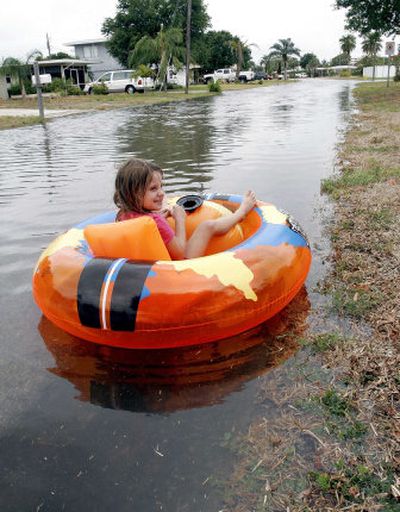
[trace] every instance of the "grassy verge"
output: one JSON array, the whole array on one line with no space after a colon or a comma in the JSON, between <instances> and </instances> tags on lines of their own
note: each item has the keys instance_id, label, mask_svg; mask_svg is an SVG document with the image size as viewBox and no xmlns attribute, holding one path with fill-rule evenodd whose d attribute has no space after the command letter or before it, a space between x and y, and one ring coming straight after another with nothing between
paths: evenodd
<instances>
[{"instance_id":1,"label":"grassy verge","mask_svg":"<svg viewBox=\"0 0 400 512\"><path fill-rule=\"evenodd\" d=\"M295 357L285 363L261 384L258 400L264 415L252 424L248 432L232 445L239 461L225 489L226 510L230 512L261 511L319 512L324 511L381 511L392 512L400 510L400 299L400 176L399 169L400 125L399 120L400 86L392 83L388 89L385 83L373 84L366 83L358 86L355 93L359 108L340 150L340 173L323 183L323 190L333 198L335 211L328 228L332 243L332 270L321 289L329 299L324 311L314 311L314 318L318 318L299 342L303 347Z\"/></svg>"},{"instance_id":2,"label":"grassy verge","mask_svg":"<svg viewBox=\"0 0 400 512\"><path fill-rule=\"evenodd\" d=\"M39 116L0 116L0 130L3 129L16 128L26 126L30 126L35 124L39 124L41 122Z\"/></svg>"}]
</instances>

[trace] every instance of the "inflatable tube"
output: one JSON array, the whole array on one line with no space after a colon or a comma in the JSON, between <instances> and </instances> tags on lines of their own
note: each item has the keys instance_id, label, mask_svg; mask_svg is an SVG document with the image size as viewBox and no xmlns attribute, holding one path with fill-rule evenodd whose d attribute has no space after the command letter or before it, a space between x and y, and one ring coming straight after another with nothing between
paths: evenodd
<instances>
[{"instance_id":1,"label":"inflatable tube","mask_svg":"<svg viewBox=\"0 0 400 512\"><path fill-rule=\"evenodd\" d=\"M223 237L214 237L204 257L178 261L170 260L153 220L147 217L114 224L115 212L106 213L87 220L75 226L52 242L39 259L33 275L33 293L38 306L49 320L72 335L104 345L128 348L167 348L193 345L229 337L262 323L285 307L299 291L305 280L311 264L311 251L305 236L289 217L271 204L259 202L240 224ZM241 196L227 196L209 194L197 214L202 221L205 211L227 214L236 209L242 200ZM195 213L188 215L188 224L193 222Z\"/></svg>"}]
</instances>

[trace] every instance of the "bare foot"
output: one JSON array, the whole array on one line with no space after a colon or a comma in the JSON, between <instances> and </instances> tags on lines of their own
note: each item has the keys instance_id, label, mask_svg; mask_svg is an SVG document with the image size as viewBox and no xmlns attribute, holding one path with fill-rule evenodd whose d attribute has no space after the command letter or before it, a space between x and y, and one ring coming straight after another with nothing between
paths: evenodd
<instances>
[{"instance_id":1,"label":"bare foot","mask_svg":"<svg viewBox=\"0 0 400 512\"><path fill-rule=\"evenodd\" d=\"M245 195L242 202L237 211L240 215L242 219L243 218L256 206L256 202L257 202L255 193L251 190L248 190Z\"/></svg>"}]
</instances>

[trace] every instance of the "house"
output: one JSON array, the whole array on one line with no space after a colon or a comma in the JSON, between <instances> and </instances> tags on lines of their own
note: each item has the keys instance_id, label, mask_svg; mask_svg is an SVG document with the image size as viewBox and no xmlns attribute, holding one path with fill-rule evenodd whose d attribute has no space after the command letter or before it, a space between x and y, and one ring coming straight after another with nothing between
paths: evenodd
<instances>
[{"instance_id":1,"label":"house","mask_svg":"<svg viewBox=\"0 0 400 512\"><path fill-rule=\"evenodd\" d=\"M342 72L350 72L350 74L353 70L357 69L357 66L353 65L336 65L338 66L319 67L315 68L319 76L327 76L338 75Z\"/></svg>"},{"instance_id":2,"label":"house","mask_svg":"<svg viewBox=\"0 0 400 512\"><path fill-rule=\"evenodd\" d=\"M39 75L50 74L52 79L57 78L65 80L71 80L73 84L83 87L89 78L88 73L88 67L92 62L88 60L83 60L68 58L70 59L55 59L38 61L39 67Z\"/></svg>"},{"instance_id":3,"label":"house","mask_svg":"<svg viewBox=\"0 0 400 512\"><path fill-rule=\"evenodd\" d=\"M105 72L119 70L122 68L121 63L110 54L106 45L108 38L99 38L97 39L91 39L75 41L63 44L66 46L73 47L76 58L92 61L88 66L88 70L92 80L96 80L101 75ZM176 70L171 66L168 75L168 82L174 84L184 86L186 82L185 73L185 69ZM200 66L196 65L190 65L189 76L190 83L199 83L199 70Z\"/></svg>"},{"instance_id":4,"label":"house","mask_svg":"<svg viewBox=\"0 0 400 512\"><path fill-rule=\"evenodd\" d=\"M99 38L97 39L92 39L76 41L65 43L65 46L73 47L76 58L92 61L88 69L88 70L91 75L91 79L95 80L103 73L107 71L119 70L122 67L118 60L111 56L106 47L107 38Z\"/></svg>"},{"instance_id":5,"label":"house","mask_svg":"<svg viewBox=\"0 0 400 512\"><path fill-rule=\"evenodd\" d=\"M0 99L4 99L5 100L9 99L9 97L7 87L7 80L5 76L0 75Z\"/></svg>"}]
</instances>

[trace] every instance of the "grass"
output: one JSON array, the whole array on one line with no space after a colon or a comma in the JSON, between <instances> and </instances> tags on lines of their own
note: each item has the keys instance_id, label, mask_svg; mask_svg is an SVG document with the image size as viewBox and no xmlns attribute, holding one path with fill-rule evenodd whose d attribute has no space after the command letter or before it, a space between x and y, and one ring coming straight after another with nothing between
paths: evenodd
<instances>
[{"instance_id":1,"label":"grass","mask_svg":"<svg viewBox=\"0 0 400 512\"><path fill-rule=\"evenodd\" d=\"M355 96L359 105L364 111L368 112L372 111L376 113L383 112L400 112L400 82L395 82L391 81L388 88L386 81L380 81L378 82L371 82L365 83L360 87L355 90Z\"/></svg>"},{"instance_id":2,"label":"grass","mask_svg":"<svg viewBox=\"0 0 400 512\"><path fill-rule=\"evenodd\" d=\"M5 129L16 128L38 124L41 122L39 116L0 116L0 130Z\"/></svg>"},{"instance_id":3,"label":"grass","mask_svg":"<svg viewBox=\"0 0 400 512\"><path fill-rule=\"evenodd\" d=\"M337 199L341 192L359 186L365 186L384 181L390 178L400 178L400 168L382 168L373 164L368 168L363 168L347 171L345 173L329 178L322 180L321 188L321 192L331 195Z\"/></svg>"}]
</instances>

